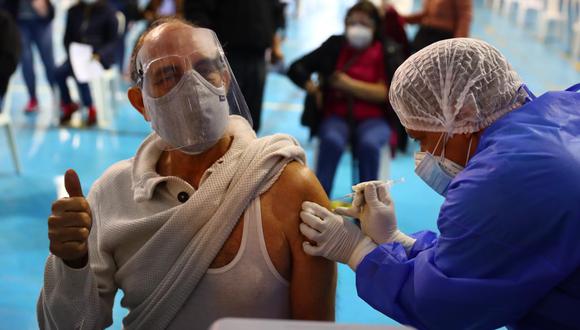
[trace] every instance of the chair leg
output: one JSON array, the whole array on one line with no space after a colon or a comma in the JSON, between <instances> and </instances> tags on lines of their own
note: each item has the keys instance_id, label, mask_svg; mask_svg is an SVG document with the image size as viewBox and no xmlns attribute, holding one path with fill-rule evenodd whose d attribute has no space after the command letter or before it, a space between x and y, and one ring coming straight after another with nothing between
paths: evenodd
<instances>
[{"instance_id":1,"label":"chair leg","mask_svg":"<svg viewBox=\"0 0 580 330\"><path fill-rule=\"evenodd\" d=\"M5 128L6 136L8 141L13 161L16 171L18 175L21 173L21 167L18 155L17 147L15 141L15 140L13 131L11 123L5 126Z\"/></svg>"}]
</instances>

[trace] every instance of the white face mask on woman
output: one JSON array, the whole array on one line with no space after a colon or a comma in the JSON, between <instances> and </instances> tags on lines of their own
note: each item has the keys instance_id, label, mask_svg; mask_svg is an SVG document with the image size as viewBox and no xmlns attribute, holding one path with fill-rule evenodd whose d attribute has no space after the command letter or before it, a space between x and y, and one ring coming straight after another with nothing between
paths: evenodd
<instances>
[{"instance_id":1,"label":"white face mask on woman","mask_svg":"<svg viewBox=\"0 0 580 330\"><path fill-rule=\"evenodd\" d=\"M229 118L229 108L227 100L225 87L215 87L194 70L189 70L168 94L156 98L144 95L145 107L151 120L152 128L165 142L187 154L199 154L211 148L224 134Z\"/></svg>"},{"instance_id":2,"label":"white face mask on woman","mask_svg":"<svg viewBox=\"0 0 580 330\"><path fill-rule=\"evenodd\" d=\"M363 49L367 47L371 44L373 37L373 31L372 29L361 24L355 24L347 26L346 31L346 37L350 45L354 48L359 49Z\"/></svg>"}]
</instances>

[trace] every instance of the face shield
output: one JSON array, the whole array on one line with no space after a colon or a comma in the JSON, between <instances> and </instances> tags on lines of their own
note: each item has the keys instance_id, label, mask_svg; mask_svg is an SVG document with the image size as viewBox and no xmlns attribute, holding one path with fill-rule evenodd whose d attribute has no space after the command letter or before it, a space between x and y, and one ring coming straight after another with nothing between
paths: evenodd
<instances>
[{"instance_id":1,"label":"face shield","mask_svg":"<svg viewBox=\"0 0 580 330\"><path fill-rule=\"evenodd\" d=\"M167 144L167 149L179 149L186 153L195 154L203 152L217 143L223 136L231 115L238 115L246 119L251 124L251 118L247 106L222 49L213 31L201 28L194 28L184 24L165 24L151 31L137 56L137 68L139 76L138 85L141 89L146 113L151 121L152 128Z\"/></svg>"}]
</instances>

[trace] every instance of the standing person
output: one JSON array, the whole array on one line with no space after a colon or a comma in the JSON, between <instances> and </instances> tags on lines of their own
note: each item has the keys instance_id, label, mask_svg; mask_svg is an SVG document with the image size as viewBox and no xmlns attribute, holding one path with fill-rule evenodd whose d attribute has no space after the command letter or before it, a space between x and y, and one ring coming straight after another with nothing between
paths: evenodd
<instances>
[{"instance_id":1,"label":"standing person","mask_svg":"<svg viewBox=\"0 0 580 330\"><path fill-rule=\"evenodd\" d=\"M20 57L21 47L20 43L21 41L17 25L12 16L7 12L0 8L0 31L2 31L3 36L0 40L0 113L3 108L3 102L11 76L16 70Z\"/></svg>"},{"instance_id":2,"label":"standing person","mask_svg":"<svg viewBox=\"0 0 580 330\"><path fill-rule=\"evenodd\" d=\"M267 49L272 47L273 61L279 61L281 56L280 40L276 38L276 31L283 23L283 9L278 0L198 0L198 1L184 1L184 17L195 24L213 29L222 43L236 77L247 102L252 116L254 130L258 132L261 126L261 117L263 96L266 74L266 64L265 53Z\"/></svg>"},{"instance_id":3,"label":"standing person","mask_svg":"<svg viewBox=\"0 0 580 330\"><path fill-rule=\"evenodd\" d=\"M417 13L403 17L407 24L419 24L419 29L412 44L412 50L415 52L435 42L451 38L459 38L468 37L473 15L473 0L424 0L423 7L421 11Z\"/></svg>"},{"instance_id":4,"label":"standing person","mask_svg":"<svg viewBox=\"0 0 580 330\"><path fill-rule=\"evenodd\" d=\"M64 42L65 49L69 57L55 72L61 95L61 113L60 124L63 125L69 122L73 113L79 109L79 105L72 101L66 81L68 77L74 76L70 60L69 47L72 42L87 44L93 47L93 57L101 63L104 68L109 68L117 59L116 51L119 37L118 32L118 23L114 9L104 0L81 0L68 10ZM95 125L97 121L96 112L88 83L76 82L83 105L88 108L87 126Z\"/></svg>"},{"instance_id":5,"label":"standing person","mask_svg":"<svg viewBox=\"0 0 580 330\"><path fill-rule=\"evenodd\" d=\"M439 233L424 231L408 236L398 229L394 207L385 183L370 182L355 188L356 194L351 208L338 210L337 215L313 203L303 203L301 232L317 244L304 243L305 252L349 264L356 273L357 294L376 309L401 323L420 329L496 329L506 325L511 329L577 329L580 324L580 162L580 83L564 91L549 92L535 98L499 51L487 43L473 39L459 38L439 42L425 48L408 59L396 73L391 86L390 97L394 109L411 136L419 142L421 149L415 156L415 173L445 199L437 219ZM343 218L338 214L360 219L361 228Z\"/></svg>"},{"instance_id":6,"label":"standing person","mask_svg":"<svg viewBox=\"0 0 580 330\"><path fill-rule=\"evenodd\" d=\"M124 26L122 26L123 33L119 38L118 42L116 58L116 65L118 66L119 72L123 73L125 69L125 51L126 47L125 42L128 31L135 21L142 19L142 15L139 9L137 0L109 0L110 5L119 13L119 12L123 14L124 18Z\"/></svg>"},{"instance_id":7,"label":"standing person","mask_svg":"<svg viewBox=\"0 0 580 330\"><path fill-rule=\"evenodd\" d=\"M359 179L363 181L377 180L379 173L380 149L389 141L391 130L386 118L388 87L384 53L379 30L381 22L377 8L370 1L360 1L348 10L345 17L345 34L332 36L317 49L297 60L289 67L288 77L298 86L305 89L308 94L317 95L322 119L316 134L320 140L316 170L316 174L328 195L331 194L338 162L349 143L359 161ZM318 85L311 80L312 73L318 73L322 83Z\"/></svg>"},{"instance_id":8,"label":"standing person","mask_svg":"<svg viewBox=\"0 0 580 330\"><path fill-rule=\"evenodd\" d=\"M24 108L25 113L33 113L38 111L38 101L36 85L36 78L34 69L32 45L35 45L37 49L45 69L46 78L51 90L56 86L55 73L55 66L53 53L52 36L52 21L54 17L54 8L49 0L4 0L4 8L11 13L18 23L21 38L22 50L21 56L22 72L29 95L29 100Z\"/></svg>"},{"instance_id":9,"label":"standing person","mask_svg":"<svg viewBox=\"0 0 580 330\"><path fill-rule=\"evenodd\" d=\"M291 136L280 134L257 138L251 127L248 110L216 35L210 30L191 26L180 19L168 18L153 23L137 42L131 61L131 74L134 85L128 91L129 101L155 131L145 139L134 157L114 164L97 180L85 199L77 174L71 170L65 174L65 186L70 197L55 201L48 222L51 253L46 263L45 280L37 308L40 329L104 329L112 323L112 310L116 291L123 290L121 305L129 310L123 321L124 329L208 329L213 322L223 317L242 317L288 319L334 320L336 277L336 265L326 259L307 255L302 249L302 237L298 231L300 207L303 201L312 199L328 207L329 200L314 176L304 164L304 151Z\"/></svg>"}]
</instances>

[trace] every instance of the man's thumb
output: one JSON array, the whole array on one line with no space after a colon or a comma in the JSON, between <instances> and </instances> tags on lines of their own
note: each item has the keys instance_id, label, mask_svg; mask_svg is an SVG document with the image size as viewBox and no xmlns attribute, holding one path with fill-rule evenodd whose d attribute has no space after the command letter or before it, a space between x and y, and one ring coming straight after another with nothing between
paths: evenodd
<instances>
[{"instance_id":1,"label":"man's thumb","mask_svg":"<svg viewBox=\"0 0 580 330\"><path fill-rule=\"evenodd\" d=\"M79 178L77 174L74 170L70 169L68 170L67 170L65 174L64 179L65 188L68 193L70 197L84 197L83 194Z\"/></svg>"}]
</instances>

